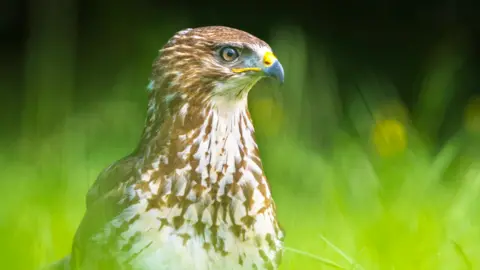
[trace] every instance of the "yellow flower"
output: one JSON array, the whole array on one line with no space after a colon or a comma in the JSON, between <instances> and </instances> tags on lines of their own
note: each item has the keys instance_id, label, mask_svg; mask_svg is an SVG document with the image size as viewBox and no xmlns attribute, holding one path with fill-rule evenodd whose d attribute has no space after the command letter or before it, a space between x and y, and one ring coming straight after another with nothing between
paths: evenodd
<instances>
[{"instance_id":1,"label":"yellow flower","mask_svg":"<svg viewBox=\"0 0 480 270\"><path fill-rule=\"evenodd\" d=\"M407 138L406 131L404 125L400 121L391 119L387 119L385 120L378 120L375 125L373 131L373 143L376 150L379 155L384 156L392 156L397 154L403 152L407 145Z\"/></svg>"}]
</instances>

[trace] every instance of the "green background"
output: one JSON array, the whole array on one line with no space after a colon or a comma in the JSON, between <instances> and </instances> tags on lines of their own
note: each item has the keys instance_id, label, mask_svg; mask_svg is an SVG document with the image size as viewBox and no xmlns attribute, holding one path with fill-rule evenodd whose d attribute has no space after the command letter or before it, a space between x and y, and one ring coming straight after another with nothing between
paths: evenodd
<instances>
[{"instance_id":1,"label":"green background","mask_svg":"<svg viewBox=\"0 0 480 270\"><path fill-rule=\"evenodd\" d=\"M286 250L281 269L480 269L480 237L478 196L480 189L480 100L473 89L478 76L471 60L475 53L473 35L468 28L451 23L435 32L421 24L422 29L405 34L405 39L385 40L394 35L374 33L371 47L364 27L357 38L326 31L313 33L293 20L274 20L275 16L242 21L237 14L227 25L246 30L269 42L285 68L286 78L283 86L264 80L252 90L249 101L261 154L277 206L279 220L286 232ZM73 235L84 213L86 192L101 170L135 148L142 130L146 109L146 88L152 62L161 46L177 31L189 27L208 24L222 24L220 17L201 20L191 14L195 11L179 8L174 12L140 6L130 9L127 3L116 9L113 1L100 4L83 17L74 2L49 0L50 5L29 3L25 22L27 33L19 47L8 43L2 53L0 117L0 269L37 269L69 253ZM228 11L233 3L226 2L219 10ZM413 22L404 29L415 29Z\"/></svg>"}]
</instances>

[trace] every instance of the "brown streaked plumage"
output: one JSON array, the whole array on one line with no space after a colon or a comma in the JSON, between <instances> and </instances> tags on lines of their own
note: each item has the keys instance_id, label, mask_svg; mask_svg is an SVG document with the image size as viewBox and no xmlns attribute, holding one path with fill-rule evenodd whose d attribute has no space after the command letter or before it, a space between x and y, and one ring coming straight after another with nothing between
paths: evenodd
<instances>
[{"instance_id":1,"label":"brown streaked plumage","mask_svg":"<svg viewBox=\"0 0 480 270\"><path fill-rule=\"evenodd\" d=\"M190 269L206 270L227 269L277 269L283 249L283 233L276 219L275 207L254 138L254 130L247 107L247 94L260 78L270 76L283 80L283 69L271 52L271 48L263 41L245 32L227 27L214 26L183 30L174 35L163 48L154 63L149 92L148 114L142 138L136 150L103 171L87 195L87 211L76 234L69 264L71 269L173 269L177 270Z\"/></svg>"}]
</instances>

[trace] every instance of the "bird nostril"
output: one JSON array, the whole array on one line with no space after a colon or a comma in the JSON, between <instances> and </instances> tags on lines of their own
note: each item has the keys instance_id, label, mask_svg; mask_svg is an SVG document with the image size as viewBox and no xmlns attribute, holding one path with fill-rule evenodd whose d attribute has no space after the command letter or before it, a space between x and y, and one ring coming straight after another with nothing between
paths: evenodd
<instances>
[{"instance_id":1,"label":"bird nostril","mask_svg":"<svg viewBox=\"0 0 480 270\"><path fill-rule=\"evenodd\" d=\"M272 65L276 59L275 55L271 52L266 52L263 58L264 65L268 67Z\"/></svg>"}]
</instances>

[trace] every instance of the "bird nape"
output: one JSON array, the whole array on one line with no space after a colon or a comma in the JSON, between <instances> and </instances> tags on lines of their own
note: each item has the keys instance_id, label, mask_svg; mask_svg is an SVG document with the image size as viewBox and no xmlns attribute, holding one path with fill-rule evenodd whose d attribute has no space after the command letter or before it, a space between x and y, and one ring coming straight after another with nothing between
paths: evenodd
<instances>
[{"instance_id":1,"label":"bird nape","mask_svg":"<svg viewBox=\"0 0 480 270\"><path fill-rule=\"evenodd\" d=\"M148 112L142 137L135 151L107 168L101 173L87 195L87 209L75 236L71 254L58 264L57 268L77 270L114 269L212 270L219 269L277 269L281 259L284 234L277 220L275 207L254 137L254 130L247 106L247 94L262 77L273 77L283 82L284 76L283 68L267 43L246 32L226 27L211 26L184 30L175 34L161 50L153 65L149 93Z\"/></svg>"}]
</instances>

